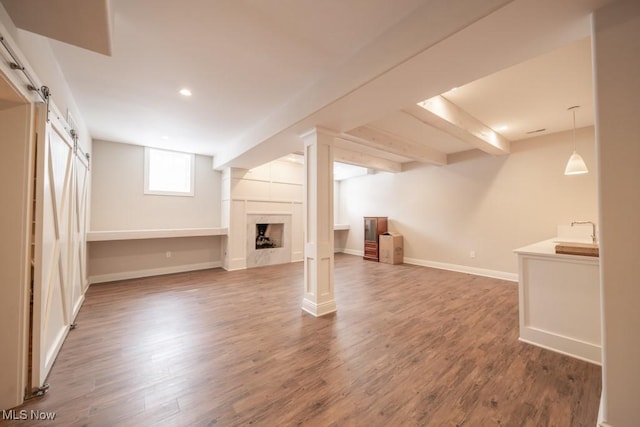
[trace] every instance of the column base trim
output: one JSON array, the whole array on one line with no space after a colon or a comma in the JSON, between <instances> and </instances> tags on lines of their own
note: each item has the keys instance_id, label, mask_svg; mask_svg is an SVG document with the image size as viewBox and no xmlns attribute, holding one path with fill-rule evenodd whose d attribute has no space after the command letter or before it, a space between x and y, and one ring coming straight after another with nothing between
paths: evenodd
<instances>
[{"instance_id":1,"label":"column base trim","mask_svg":"<svg viewBox=\"0 0 640 427\"><path fill-rule=\"evenodd\" d=\"M307 299L303 299L302 310L316 317L320 317L337 311L337 308L335 300L332 300L318 304L314 302Z\"/></svg>"}]
</instances>

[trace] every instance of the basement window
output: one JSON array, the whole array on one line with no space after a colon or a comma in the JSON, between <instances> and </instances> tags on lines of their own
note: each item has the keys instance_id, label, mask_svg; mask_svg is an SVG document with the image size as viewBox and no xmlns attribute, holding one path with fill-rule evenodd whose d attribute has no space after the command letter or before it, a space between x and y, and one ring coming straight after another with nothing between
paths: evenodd
<instances>
[{"instance_id":1,"label":"basement window","mask_svg":"<svg viewBox=\"0 0 640 427\"><path fill-rule=\"evenodd\" d=\"M187 153L145 147L144 182L144 194L155 195L184 196L194 196L195 164L195 155Z\"/></svg>"}]
</instances>

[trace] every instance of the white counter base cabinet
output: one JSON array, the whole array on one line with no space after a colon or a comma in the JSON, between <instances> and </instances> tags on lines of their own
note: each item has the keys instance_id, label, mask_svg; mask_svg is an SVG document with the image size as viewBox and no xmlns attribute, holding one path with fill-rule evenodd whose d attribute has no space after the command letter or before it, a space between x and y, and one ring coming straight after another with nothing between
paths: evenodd
<instances>
[{"instance_id":1,"label":"white counter base cabinet","mask_svg":"<svg viewBox=\"0 0 640 427\"><path fill-rule=\"evenodd\" d=\"M555 254L555 243L550 240L516 250L519 262L519 314L520 340L583 360L601 365L601 328L599 274L599 258L583 256Z\"/></svg>"}]
</instances>

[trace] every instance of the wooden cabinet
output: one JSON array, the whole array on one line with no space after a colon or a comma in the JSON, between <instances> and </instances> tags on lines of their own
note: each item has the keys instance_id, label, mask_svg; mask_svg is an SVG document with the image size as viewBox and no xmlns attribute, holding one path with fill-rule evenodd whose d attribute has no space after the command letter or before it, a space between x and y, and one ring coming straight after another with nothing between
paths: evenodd
<instances>
[{"instance_id":1,"label":"wooden cabinet","mask_svg":"<svg viewBox=\"0 0 640 427\"><path fill-rule=\"evenodd\" d=\"M379 235L383 233L387 232L387 217L364 217L364 259L379 261Z\"/></svg>"}]
</instances>

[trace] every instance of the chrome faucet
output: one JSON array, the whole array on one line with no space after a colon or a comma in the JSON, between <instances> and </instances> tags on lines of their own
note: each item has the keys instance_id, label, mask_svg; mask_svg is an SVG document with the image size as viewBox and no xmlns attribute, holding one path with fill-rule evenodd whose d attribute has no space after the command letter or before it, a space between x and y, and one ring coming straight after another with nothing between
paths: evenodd
<instances>
[{"instance_id":1,"label":"chrome faucet","mask_svg":"<svg viewBox=\"0 0 640 427\"><path fill-rule=\"evenodd\" d=\"M571 224L572 228L574 225L591 224L592 228L592 236L591 234L592 242L593 244L597 244L596 228L596 224L594 222L590 221L573 221Z\"/></svg>"}]
</instances>

